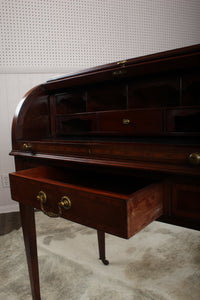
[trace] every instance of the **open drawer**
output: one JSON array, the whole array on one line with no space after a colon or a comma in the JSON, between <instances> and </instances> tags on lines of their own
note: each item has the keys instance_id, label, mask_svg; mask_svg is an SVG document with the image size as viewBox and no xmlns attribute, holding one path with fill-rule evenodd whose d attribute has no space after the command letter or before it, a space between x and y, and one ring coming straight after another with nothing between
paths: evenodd
<instances>
[{"instance_id":1,"label":"open drawer","mask_svg":"<svg viewBox=\"0 0 200 300\"><path fill-rule=\"evenodd\" d=\"M154 183L148 179L144 179L131 176L112 174L89 172L85 173L77 171L61 168L47 167L37 167L39 168L27 169L10 174L10 183L12 199L39 209L51 216L59 216L81 224L125 238L129 238L154 220L161 216L163 211L163 187L162 183Z\"/></svg>"}]
</instances>

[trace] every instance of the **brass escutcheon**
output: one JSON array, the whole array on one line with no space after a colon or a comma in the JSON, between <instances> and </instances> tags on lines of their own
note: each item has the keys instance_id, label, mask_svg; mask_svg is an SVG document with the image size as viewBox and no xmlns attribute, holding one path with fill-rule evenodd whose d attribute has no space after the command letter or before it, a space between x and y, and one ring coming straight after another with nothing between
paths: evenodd
<instances>
[{"instance_id":1,"label":"brass escutcheon","mask_svg":"<svg viewBox=\"0 0 200 300\"><path fill-rule=\"evenodd\" d=\"M122 66L120 67L125 67L127 60L123 60L118 62L117 61L117 65Z\"/></svg>"}]
</instances>

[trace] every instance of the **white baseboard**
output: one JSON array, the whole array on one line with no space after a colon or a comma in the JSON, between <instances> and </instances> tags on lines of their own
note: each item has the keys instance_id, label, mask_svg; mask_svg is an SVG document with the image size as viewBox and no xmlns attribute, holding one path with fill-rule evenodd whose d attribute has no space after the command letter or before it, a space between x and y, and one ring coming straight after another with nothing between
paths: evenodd
<instances>
[{"instance_id":1,"label":"white baseboard","mask_svg":"<svg viewBox=\"0 0 200 300\"><path fill-rule=\"evenodd\" d=\"M18 203L13 203L15 204L8 205L4 205L0 206L0 214L2 213L6 213L19 211L19 207Z\"/></svg>"}]
</instances>

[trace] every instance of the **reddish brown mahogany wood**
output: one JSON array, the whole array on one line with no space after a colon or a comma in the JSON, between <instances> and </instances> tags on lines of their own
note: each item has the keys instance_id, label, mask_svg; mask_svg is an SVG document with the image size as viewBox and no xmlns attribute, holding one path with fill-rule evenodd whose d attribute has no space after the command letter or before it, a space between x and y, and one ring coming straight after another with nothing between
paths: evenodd
<instances>
[{"instance_id":1,"label":"reddish brown mahogany wood","mask_svg":"<svg viewBox=\"0 0 200 300\"><path fill-rule=\"evenodd\" d=\"M12 134L12 148L11 155L15 156L16 173L10 174L11 192L12 198L20 203L27 256L34 299L39 299L39 283L36 257L35 228L27 220L28 215L33 221L33 207L49 212L60 213L58 203L64 195L71 199L71 207L68 211L62 208L62 217L97 229L100 257L105 262L105 232L125 238L129 238L157 218L166 222L196 229L200 229L200 191L199 187L200 173L200 128L199 124L200 110L199 88L200 44L183 48L93 68L61 78L49 81L36 87L26 94L19 106L13 119ZM47 194L47 202L42 206L36 195L42 190Z\"/></svg>"},{"instance_id":2,"label":"reddish brown mahogany wood","mask_svg":"<svg viewBox=\"0 0 200 300\"><path fill-rule=\"evenodd\" d=\"M103 232L99 230L97 230L98 241L99 249L99 259L103 261L102 262L106 265L110 264L109 263L109 262L110 261L106 260L105 251L105 232Z\"/></svg>"},{"instance_id":3,"label":"reddish brown mahogany wood","mask_svg":"<svg viewBox=\"0 0 200 300\"><path fill-rule=\"evenodd\" d=\"M100 174L85 172L82 174L73 174L73 171L59 168L40 167L40 168L29 169L10 174L11 192L12 198L18 201L35 207L41 209L41 203L36 199L41 189L47 195L47 201L45 205L45 210L59 213L59 203L63 196L67 196L71 202L71 207L68 211L63 209L61 216L70 220L125 238L129 238L151 222L162 215L163 211L163 196L161 184L155 184L151 185L151 180L141 179L131 176L130 177L104 173Z\"/></svg>"},{"instance_id":4,"label":"reddish brown mahogany wood","mask_svg":"<svg viewBox=\"0 0 200 300\"><path fill-rule=\"evenodd\" d=\"M172 210L173 215L182 217L191 218L194 220L199 220L200 218L200 198L199 200L200 194L200 188L199 184L192 184L184 183L186 184L179 183L177 183L173 185L173 189L172 202L173 203Z\"/></svg>"},{"instance_id":5,"label":"reddish brown mahogany wood","mask_svg":"<svg viewBox=\"0 0 200 300\"><path fill-rule=\"evenodd\" d=\"M25 247L26 251L28 267L29 271L30 280L33 300L41 300L40 293L39 277L38 264L37 248L36 241L35 221L34 212L34 208L31 206L25 205L21 203L20 204L20 210L22 226L24 238Z\"/></svg>"}]
</instances>

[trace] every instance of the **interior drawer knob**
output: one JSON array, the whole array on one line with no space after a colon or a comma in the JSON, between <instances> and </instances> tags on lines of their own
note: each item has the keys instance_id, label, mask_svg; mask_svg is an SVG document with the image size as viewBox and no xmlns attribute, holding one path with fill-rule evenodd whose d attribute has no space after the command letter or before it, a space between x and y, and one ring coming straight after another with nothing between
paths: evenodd
<instances>
[{"instance_id":1,"label":"interior drawer knob","mask_svg":"<svg viewBox=\"0 0 200 300\"><path fill-rule=\"evenodd\" d=\"M59 213L61 216L62 214L62 208L66 210L69 210L71 207L71 200L66 196L64 196L60 199L62 200L58 203Z\"/></svg>"},{"instance_id":2,"label":"interior drawer knob","mask_svg":"<svg viewBox=\"0 0 200 300\"><path fill-rule=\"evenodd\" d=\"M131 123L130 119L124 118L122 121L123 124L126 125L130 124Z\"/></svg>"},{"instance_id":3,"label":"interior drawer knob","mask_svg":"<svg viewBox=\"0 0 200 300\"><path fill-rule=\"evenodd\" d=\"M189 160L191 164L195 165L199 165L200 163L200 153L191 153L189 156Z\"/></svg>"},{"instance_id":4,"label":"interior drawer knob","mask_svg":"<svg viewBox=\"0 0 200 300\"><path fill-rule=\"evenodd\" d=\"M32 145L29 143L24 143L23 146L23 150L27 151L31 151L32 149Z\"/></svg>"}]
</instances>

